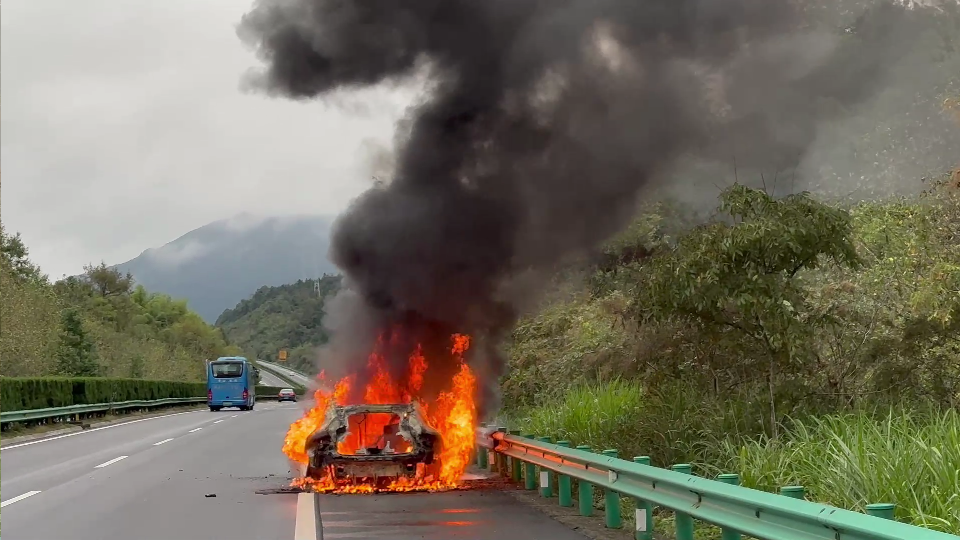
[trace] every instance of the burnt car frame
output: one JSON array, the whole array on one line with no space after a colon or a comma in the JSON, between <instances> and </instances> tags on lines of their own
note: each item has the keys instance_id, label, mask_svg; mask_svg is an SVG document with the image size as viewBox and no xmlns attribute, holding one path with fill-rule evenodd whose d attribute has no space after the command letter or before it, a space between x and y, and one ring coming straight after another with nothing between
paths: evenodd
<instances>
[{"instance_id":1,"label":"burnt car frame","mask_svg":"<svg viewBox=\"0 0 960 540\"><path fill-rule=\"evenodd\" d=\"M397 404L365 404L344 406L333 404L327 409L323 424L307 439L306 448L309 458L307 476L318 480L328 475L339 481L371 483L378 486L400 477L416 477L420 463L424 466L424 476L430 476L438 463L435 458L439 450L440 434L426 422L420 406L415 403ZM410 445L406 452L386 451L378 447L360 447L354 454L340 454L337 447L349 434L350 418L369 414L394 414L399 421L386 427L383 434L401 437Z\"/></svg>"}]
</instances>

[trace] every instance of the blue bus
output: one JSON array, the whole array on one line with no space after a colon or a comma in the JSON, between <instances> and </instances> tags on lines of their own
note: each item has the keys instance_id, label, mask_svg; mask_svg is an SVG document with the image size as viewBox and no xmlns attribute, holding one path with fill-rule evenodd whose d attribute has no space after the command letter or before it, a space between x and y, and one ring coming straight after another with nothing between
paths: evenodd
<instances>
[{"instance_id":1,"label":"blue bus","mask_svg":"<svg viewBox=\"0 0 960 540\"><path fill-rule=\"evenodd\" d=\"M259 379L259 370L244 357L220 357L215 361L209 362L207 370L208 404L211 411L218 411L224 407L236 407L244 411L254 409L256 386Z\"/></svg>"}]
</instances>

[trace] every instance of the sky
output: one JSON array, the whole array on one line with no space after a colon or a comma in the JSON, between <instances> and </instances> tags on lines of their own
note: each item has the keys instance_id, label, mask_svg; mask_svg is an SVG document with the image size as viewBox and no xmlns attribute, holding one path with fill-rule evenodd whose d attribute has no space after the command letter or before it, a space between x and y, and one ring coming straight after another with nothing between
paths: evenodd
<instances>
[{"instance_id":1,"label":"sky","mask_svg":"<svg viewBox=\"0 0 960 540\"><path fill-rule=\"evenodd\" d=\"M390 148L395 126L413 97L411 90L381 89L341 94L328 101L295 102L242 91L242 74L261 64L236 36L236 24L252 4L250 0L166 0L160 2L101 0L4 0L0 20L0 48L2 116L0 123L0 160L2 164L2 222L9 232L21 232L33 259L51 278L77 274L86 263L121 263L210 222L244 213L257 215L336 214L371 183L373 150Z\"/></svg>"}]
</instances>

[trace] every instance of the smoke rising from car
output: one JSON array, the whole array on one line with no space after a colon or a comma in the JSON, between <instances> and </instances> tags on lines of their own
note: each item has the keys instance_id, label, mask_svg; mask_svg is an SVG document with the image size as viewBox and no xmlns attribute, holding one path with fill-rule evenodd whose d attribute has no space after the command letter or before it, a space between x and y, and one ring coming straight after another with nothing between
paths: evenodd
<instances>
[{"instance_id":1,"label":"smoke rising from car","mask_svg":"<svg viewBox=\"0 0 960 540\"><path fill-rule=\"evenodd\" d=\"M259 0L239 25L239 36L257 51L265 66L248 77L247 84L268 94L293 99L323 98L333 92L382 85L401 85L412 78L427 77L426 99L410 110L407 127L397 138L391 179L366 191L339 218L332 233L330 256L346 275L348 288L328 304L325 325L333 336L322 357L362 366L380 330L398 328L405 340L423 343L433 368L456 331L473 336L469 359L483 385L482 406L488 411L497 408L496 387L505 365L498 346L517 318L519 302L537 294L536 286L514 287L514 277L536 275L571 255L590 250L629 222L639 194L656 183L683 181L663 177L684 156L727 159L734 145L742 169L784 169L796 164L815 137L817 121L871 96L887 64L910 33L902 7L881 3L868 10L849 34L807 25L800 1L772 0ZM388 359L400 371L411 349L400 342Z\"/></svg>"}]
</instances>

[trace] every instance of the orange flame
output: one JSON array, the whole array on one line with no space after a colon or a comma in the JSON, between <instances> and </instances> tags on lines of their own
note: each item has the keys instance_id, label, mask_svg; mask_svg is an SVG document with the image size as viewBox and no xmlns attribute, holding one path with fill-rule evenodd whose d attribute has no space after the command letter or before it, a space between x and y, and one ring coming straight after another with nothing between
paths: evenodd
<instances>
[{"instance_id":1,"label":"orange flame","mask_svg":"<svg viewBox=\"0 0 960 540\"><path fill-rule=\"evenodd\" d=\"M456 487L470 460L477 417L474 397L477 380L463 358L470 345L470 336L456 334L452 337L453 345L450 351L459 366L448 387L430 404L420 395L428 365L420 345L410 354L405 380L397 383L388 371L383 355L379 352L382 345L382 337L368 359L367 368L370 381L363 390L361 402L367 404L380 404L417 402L425 413L426 421L440 433L441 444L435 460L439 463L435 477L428 476L422 464L414 478L397 478L385 488L362 484L349 484L327 475L320 479L298 478L291 485L321 492L354 493L371 493L377 491L415 491L448 489ZM351 404L351 388L356 380L354 376L345 377L336 383L331 390L322 371L318 377L320 388L314 393L315 405L291 425L284 440L283 451L290 459L306 465L310 459L305 448L307 440L322 424L331 401L343 406ZM349 421L348 435L338 443L338 453L351 454L370 443L370 434L380 434L392 417L387 414L368 414L363 426L356 425L351 417ZM397 448L400 453L407 449Z\"/></svg>"}]
</instances>

